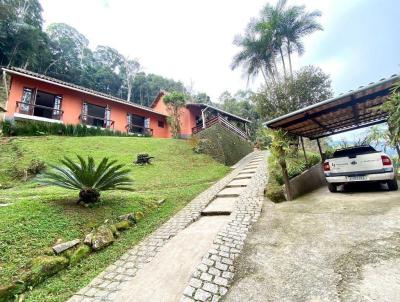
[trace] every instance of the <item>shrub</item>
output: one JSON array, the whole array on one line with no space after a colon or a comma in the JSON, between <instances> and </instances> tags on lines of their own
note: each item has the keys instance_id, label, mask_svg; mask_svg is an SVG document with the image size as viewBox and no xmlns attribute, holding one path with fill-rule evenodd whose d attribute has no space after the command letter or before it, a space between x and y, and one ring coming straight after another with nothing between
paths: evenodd
<instances>
[{"instance_id":1,"label":"shrub","mask_svg":"<svg viewBox=\"0 0 400 302\"><path fill-rule=\"evenodd\" d=\"M130 171L129 169L123 169L124 165L122 164L117 164L116 160L111 161L107 158L103 158L101 162L96 166L94 159L89 156L86 162L81 156L78 155L79 164L74 162L70 159L66 157L60 161L63 165L62 167L52 166L54 171L45 173L39 181L44 184L54 185L69 189L80 190L78 203L82 202L87 203L93 203L99 201L101 191L112 190L133 190L130 186L132 182L128 175Z\"/></svg>"},{"instance_id":2,"label":"shrub","mask_svg":"<svg viewBox=\"0 0 400 302\"><path fill-rule=\"evenodd\" d=\"M27 169L28 175L35 176L40 173L44 171L46 169L46 165L44 162L44 161L37 159L32 159Z\"/></svg>"},{"instance_id":3,"label":"shrub","mask_svg":"<svg viewBox=\"0 0 400 302\"><path fill-rule=\"evenodd\" d=\"M54 123L41 122L33 121L16 121L4 120L1 126L3 135L8 136L34 136L51 135L74 136L82 137L85 136L128 136L128 134L110 129L97 128L79 124L77 125ZM146 136L144 135L135 135L138 136Z\"/></svg>"},{"instance_id":4,"label":"shrub","mask_svg":"<svg viewBox=\"0 0 400 302\"><path fill-rule=\"evenodd\" d=\"M276 202L281 202L286 200L282 186L283 185L279 185L276 181L272 179L273 180L269 182L267 186L266 192L266 196L272 201L278 203Z\"/></svg>"},{"instance_id":5,"label":"shrub","mask_svg":"<svg viewBox=\"0 0 400 302\"><path fill-rule=\"evenodd\" d=\"M214 158L216 160L227 165L232 165L251 152L253 149L251 144L237 135L217 124L211 127L206 129L202 131L196 135L199 141L197 149L199 152L207 154Z\"/></svg>"}]
</instances>

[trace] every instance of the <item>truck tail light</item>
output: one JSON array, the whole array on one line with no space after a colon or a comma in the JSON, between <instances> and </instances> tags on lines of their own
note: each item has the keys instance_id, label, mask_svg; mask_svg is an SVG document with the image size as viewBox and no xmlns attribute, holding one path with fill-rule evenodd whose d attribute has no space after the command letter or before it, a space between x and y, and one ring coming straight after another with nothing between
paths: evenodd
<instances>
[{"instance_id":1,"label":"truck tail light","mask_svg":"<svg viewBox=\"0 0 400 302\"><path fill-rule=\"evenodd\" d=\"M392 161L391 160L388 156L384 155L381 156L382 162L382 164L385 166L392 165Z\"/></svg>"},{"instance_id":2,"label":"truck tail light","mask_svg":"<svg viewBox=\"0 0 400 302\"><path fill-rule=\"evenodd\" d=\"M329 162L324 162L323 166L323 170L326 171L330 171L330 166Z\"/></svg>"}]
</instances>

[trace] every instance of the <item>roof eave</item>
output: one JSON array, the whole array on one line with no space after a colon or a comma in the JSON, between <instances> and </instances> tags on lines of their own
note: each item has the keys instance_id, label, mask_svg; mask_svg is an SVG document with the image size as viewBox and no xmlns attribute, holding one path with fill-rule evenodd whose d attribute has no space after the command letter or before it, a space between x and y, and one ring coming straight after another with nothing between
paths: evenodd
<instances>
[{"instance_id":1,"label":"roof eave","mask_svg":"<svg viewBox=\"0 0 400 302\"><path fill-rule=\"evenodd\" d=\"M5 71L10 74L13 74L21 76L51 84L68 89L80 92L86 94L94 96L100 98L106 99L110 101L122 104L138 109L150 112L159 115L164 116L168 116L164 114L156 111L155 111L150 108L145 108L141 106L138 106L133 103L131 104L125 101L116 99L111 97L112 96L108 97L107 96L98 94L94 91L87 90L77 87L72 86L47 79L42 78L32 75L11 69L5 68L1 68Z\"/></svg>"},{"instance_id":2,"label":"roof eave","mask_svg":"<svg viewBox=\"0 0 400 302\"><path fill-rule=\"evenodd\" d=\"M232 117L240 120L247 123L252 123L251 121L233 114L226 111L220 109L214 106L202 103L189 103L186 105L193 106L198 106L202 107L211 108L215 110L225 114Z\"/></svg>"}]
</instances>

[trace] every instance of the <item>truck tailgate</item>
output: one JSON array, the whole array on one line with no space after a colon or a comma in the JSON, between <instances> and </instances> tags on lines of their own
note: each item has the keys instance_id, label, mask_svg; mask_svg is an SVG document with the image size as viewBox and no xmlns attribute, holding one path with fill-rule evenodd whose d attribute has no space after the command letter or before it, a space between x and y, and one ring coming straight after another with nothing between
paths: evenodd
<instances>
[{"instance_id":1,"label":"truck tailgate","mask_svg":"<svg viewBox=\"0 0 400 302\"><path fill-rule=\"evenodd\" d=\"M352 158L348 157L344 157L328 159L331 167L331 173L337 174L352 172L362 172L371 171L371 172L383 169L383 166L381 157L381 153L377 152L378 153L374 153L358 155Z\"/></svg>"}]
</instances>

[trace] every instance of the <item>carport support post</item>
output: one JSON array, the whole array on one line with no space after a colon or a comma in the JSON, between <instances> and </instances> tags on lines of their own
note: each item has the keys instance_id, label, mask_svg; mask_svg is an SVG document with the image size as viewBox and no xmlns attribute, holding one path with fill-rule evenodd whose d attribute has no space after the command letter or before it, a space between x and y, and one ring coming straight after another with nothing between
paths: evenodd
<instances>
[{"instance_id":1,"label":"carport support post","mask_svg":"<svg viewBox=\"0 0 400 302\"><path fill-rule=\"evenodd\" d=\"M321 147L319 138L317 138L317 142L321 158L322 162L324 162L324 155L323 155Z\"/></svg>"},{"instance_id":2,"label":"carport support post","mask_svg":"<svg viewBox=\"0 0 400 302\"><path fill-rule=\"evenodd\" d=\"M301 142L304 155L305 160L306 162L307 167L308 165L308 161L305 149L303 137L301 135L300 138Z\"/></svg>"}]
</instances>

